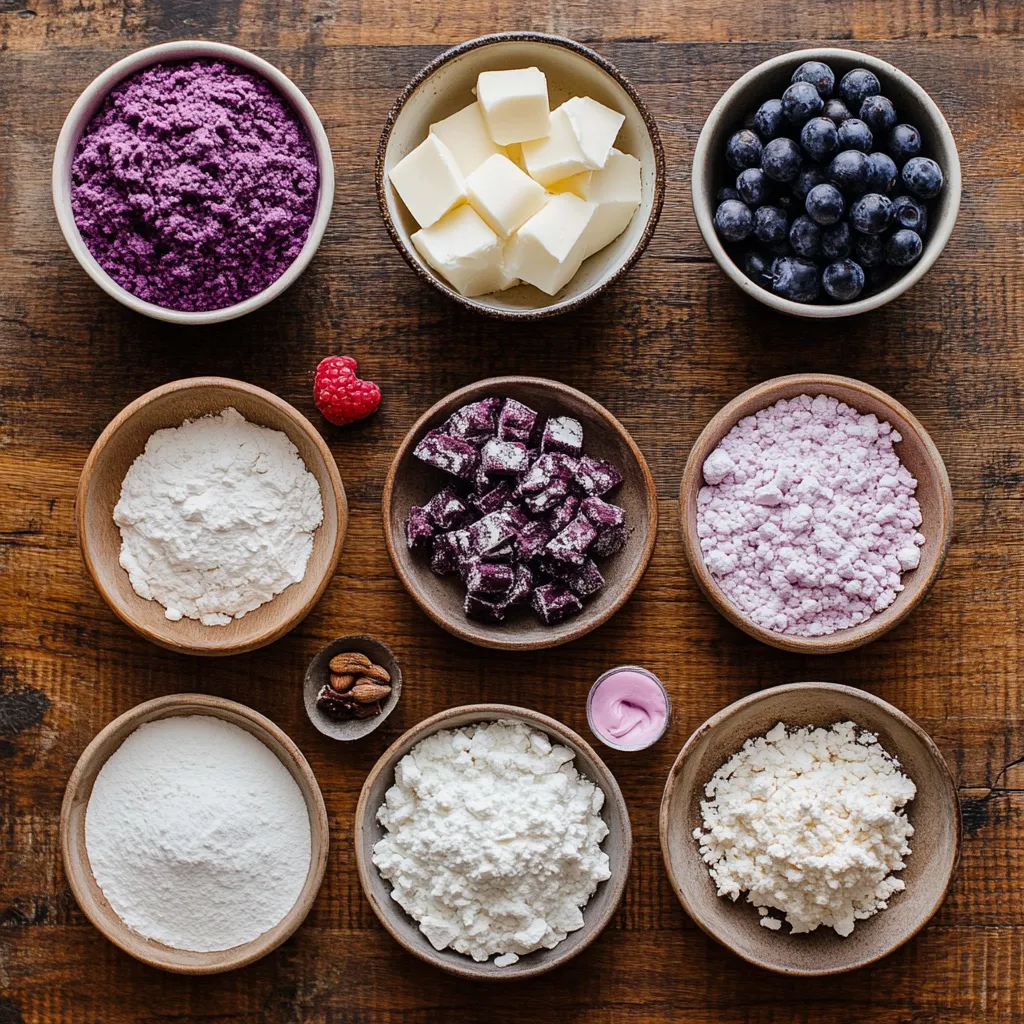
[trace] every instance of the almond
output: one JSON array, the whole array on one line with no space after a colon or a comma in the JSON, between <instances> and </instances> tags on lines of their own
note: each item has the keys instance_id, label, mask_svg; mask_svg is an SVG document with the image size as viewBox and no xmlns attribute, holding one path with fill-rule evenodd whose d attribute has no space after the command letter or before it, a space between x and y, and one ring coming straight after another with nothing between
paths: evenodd
<instances>
[{"instance_id":1,"label":"almond","mask_svg":"<svg viewBox=\"0 0 1024 1024\"><path fill-rule=\"evenodd\" d=\"M359 679L348 693L348 697L360 704L369 704L377 702L388 696L391 691L391 687L379 683L371 679L364 677Z\"/></svg>"},{"instance_id":2,"label":"almond","mask_svg":"<svg viewBox=\"0 0 1024 1024\"><path fill-rule=\"evenodd\" d=\"M330 676L330 687L335 691L341 693L348 691L354 686L357 678L357 674L337 674L332 672Z\"/></svg>"},{"instance_id":3,"label":"almond","mask_svg":"<svg viewBox=\"0 0 1024 1024\"><path fill-rule=\"evenodd\" d=\"M373 663L368 657L357 652L349 652L336 655L330 661L329 666L331 673L340 674L357 673L372 667Z\"/></svg>"},{"instance_id":4,"label":"almond","mask_svg":"<svg viewBox=\"0 0 1024 1024\"><path fill-rule=\"evenodd\" d=\"M391 679L389 672L381 666L377 664L373 664L362 671L362 675L386 684L390 683Z\"/></svg>"}]
</instances>

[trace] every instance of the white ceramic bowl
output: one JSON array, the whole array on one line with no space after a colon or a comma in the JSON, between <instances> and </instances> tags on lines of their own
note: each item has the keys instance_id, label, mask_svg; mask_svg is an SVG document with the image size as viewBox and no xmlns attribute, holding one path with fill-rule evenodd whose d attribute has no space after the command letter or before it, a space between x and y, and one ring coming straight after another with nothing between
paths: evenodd
<instances>
[{"instance_id":1,"label":"white ceramic bowl","mask_svg":"<svg viewBox=\"0 0 1024 1024\"><path fill-rule=\"evenodd\" d=\"M58 139L53 163L52 186L54 205L61 230L72 252L95 283L115 299L136 312L168 322L193 325L216 323L242 316L263 306L284 292L301 274L318 248L330 216L334 194L333 161L327 136L316 112L299 88L280 70L265 60L241 48L209 41L181 40L145 48L117 62L92 81L75 103L65 121ZM312 141L318 162L320 183L318 205L305 243L294 261L283 274L264 290L239 303L219 309L193 312L170 309L141 299L118 284L100 265L82 239L71 207L71 170L76 148L85 129L107 95L118 83L145 68L158 63L183 61L196 58L216 59L239 65L267 79L298 114Z\"/></svg>"},{"instance_id":2,"label":"white ceramic bowl","mask_svg":"<svg viewBox=\"0 0 1024 1024\"><path fill-rule=\"evenodd\" d=\"M617 68L589 48L566 38L530 32L509 32L478 37L441 54L417 74L397 100L385 124L378 152L376 175L377 195L384 221L396 247L420 278L467 308L504 319L532 319L550 316L578 307L608 287L637 261L651 238L660 215L664 191L664 155L656 122L633 87ZM641 164L642 201L627 229L604 249L587 259L572 280L552 298L529 284L472 299L462 296L425 262L410 241L418 226L396 193L388 176L391 169L426 138L430 126L472 102L477 77L481 71L519 68L536 66L547 75L550 103L553 108L574 95L589 96L626 116L615 147L638 158Z\"/></svg>"}]
</instances>

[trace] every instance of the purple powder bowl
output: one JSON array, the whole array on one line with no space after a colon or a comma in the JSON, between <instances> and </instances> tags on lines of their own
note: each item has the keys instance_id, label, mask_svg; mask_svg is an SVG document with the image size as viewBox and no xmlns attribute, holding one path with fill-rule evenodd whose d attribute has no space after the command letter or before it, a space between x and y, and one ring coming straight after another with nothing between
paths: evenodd
<instances>
[{"instance_id":1,"label":"purple powder bowl","mask_svg":"<svg viewBox=\"0 0 1024 1024\"><path fill-rule=\"evenodd\" d=\"M195 325L240 317L274 299L298 278L318 248L331 212L334 189L333 163L327 136L315 111L298 87L273 65L240 48L204 41L182 41L146 48L120 61L96 78L75 103L62 128L53 163L53 192L58 221L71 250L93 280L110 295L137 312L171 322Z\"/></svg>"}]
</instances>

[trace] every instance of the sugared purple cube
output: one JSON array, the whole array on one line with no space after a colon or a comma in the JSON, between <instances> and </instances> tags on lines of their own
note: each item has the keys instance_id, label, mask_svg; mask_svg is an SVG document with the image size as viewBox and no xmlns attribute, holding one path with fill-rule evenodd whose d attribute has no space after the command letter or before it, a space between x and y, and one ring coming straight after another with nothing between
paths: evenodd
<instances>
[{"instance_id":1,"label":"sugared purple cube","mask_svg":"<svg viewBox=\"0 0 1024 1024\"><path fill-rule=\"evenodd\" d=\"M542 453L555 452L561 452L573 456L578 456L582 453L583 445L583 428L581 422L569 416L556 416L548 419L545 425L541 440L541 449Z\"/></svg>"},{"instance_id":2,"label":"sugared purple cube","mask_svg":"<svg viewBox=\"0 0 1024 1024\"><path fill-rule=\"evenodd\" d=\"M578 460L563 453L549 453L538 457L520 479L519 492L524 495L537 493L548 488L554 479L572 480L578 469Z\"/></svg>"},{"instance_id":3,"label":"sugared purple cube","mask_svg":"<svg viewBox=\"0 0 1024 1024\"><path fill-rule=\"evenodd\" d=\"M476 448L464 440L436 431L431 431L417 444L413 454L422 461L436 468L466 480L473 479L479 460L479 454Z\"/></svg>"},{"instance_id":4,"label":"sugared purple cube","mask_svg":"<svg viewBox=\"0 0 1024 1024\"><path fill-rule=\"evenodd\" d=\"M515 537L516 533L515 522L507 509L499 509L498 511L490 513L468 527L467 531L472 549L478 555L500 547Z\"/></svg>"},{"instance_id":5,"label":"sugared purple cube","mask_svg":"<svg viewBox=\"0 0 1024 1024\"><path fill-rule=\"evenodd\" d=\"M502 481L494 487L483 493L475 493L470 495L469 502L483 515L487 515L501 508L513 498L513 485L508 481Z\"/></svg>"},{"instance_id":6,"label":"sugared purple cube","mask_svg":"<svg viewBox=\"0 0 1024 1024\"><path fill-rule=\"evenodd\" d=\"M517 532L527 525L532 521L529 518L518 505L510 501L502 506L502 510L506 512L510 518L513 527Z\"/></svg>"},{"instance_id":7,"label":"sugared purple cube","mask_svg":"<svg viewBox=\"0 0 1024 1024\"><path fill-rule=\"evenodd\" d=\"M488 551L479 556L483 561L512 563L517 560L517 551L515 541L510 541L497 548Z\"/></svg>"},{"instance_id":8,"label":"sugared purple cube","mask_svg":"<svg viewBox=\"0 0 1024 1024\"><path fill-rule=\"evenodd\" d=\"M465 524L470 517L471 513L459 496L452 488L446 487L432 498L423 509L431 523L440 529L446 531L456 528Z\"/></svg>"},{"instance_id":9,"label":"sugared purple cube","mask_svg":"<svg viewBox=\"0 0 1024 1024\"><path fill-rule=\"evenodd\" d=\"M521 442L501 440L489 438L481 450L480 471L496 476L516 476L527 471L529 467L526 445Z\"/></svg>"},{"instance_id":10,"label":"sugared purple cube","mask_svg":"<svg viewBox=\"0 0 1024 1024\"><path fill-rule=\"evenodd\" d=\"M505 619L506 606L504 602L493 602L467 592L464 602L464 613L469 618L488 623L500 623Z\"/></svg>"},{"instance_id":11,"label":"sugared purple cube","mask_svg":"<svg viewBox=\"0 0 1024 1024\"><path fill-rule=\"evenodd\" d=\"M570 566L568 571L563 578L573 591L582 598L591 596L599 591L605 584L604 578L595 562L589 557L584 560L583 565L575 566Z\"/></svg>"},{"instance_id":12,"label":"sugared purple cube","mask_svg":"<svg viewBox=\"0 0 1024 1024\"><path fill-rule=\"evenodd\" d=\"M582 602L569 588L561 584L551 583L537 587L533 592L531 602L533 609L544 624L554 625L582 611Z\"/></svg>"},{"instance_id":13,"label":"sugared purple cube","mask_svg":"<svg viewBox=\"0 0 1024 1024\"><path fill-rule=\"evenodd\" d=\"M435 535L432 544L431 563L431 570L436 574L442 576L449 575L456 572L459 567L459 552L458 545L452 533Z\"/></svg>"},{"instance_id":14,"label":"sugared purple cube","mask_svg":"<svg viewBox=\"0 0 1024 1024\"><path fill-rule=\"evenodd\" d=\"M428 548L435 531L427 516L425 508L418 506L412 506L406 524L406 537L409 550L423 550Z\"/></svg>"},{"instance_id":15,"label":"sugared purple cube","mask_svg":"<svg viewBox=\"0 0 1024 1024\"><path fill-rule=\"evenodd\" d=\"M622 526L625 522L625 513L622 508L604 501L598 496L585 498L580 505L580 510L601 533L603 528Z\"/></svg>"},{"instance_id":16,"label":"sugared purple cube","mask_svg":"<svg viewBox=\"0 0 1024 1024\"><path fill-rule=\"evenodd\" d=\"M530 494L524 497L523 503L531 514L538 516L551 510L569 493L569 483L563 478L553 478L546 488L537 493Z\"/></svg>"},{"instance_id":17,"label":"sugared purple cube","mask_svg":"<svg viewBox=\"0 0 1024 1024\"><path fill-rule=\"evenodd\" d=\"M477 596L501 596L507 594L511 588L515 577L515 572L510 564L479 561L471 566L465 577L465 581L468 592Z\"/></svg>"},{"instance_id":18,"label":"sugared purple cube","mask_svg":"<svg viewBox=\"0 0 1024 1024\"><path fill-rule=\"evenodd\" d=\"M502 440L511 440L527 443L536 424L537 413L525 405L513 399L506 399L498 418L497 429L497 437Z\"/></svg>"},{"instance_id":19,"label":"sugared purple cube","mask_svg":"<svg viewBox=\"0 0 1024 1024\"><path fill-rule=\"evenodd\" d=\"M498 413L503 403L501 398L489 397L463 406L451 415L442 428L446 434L461 438L486 438L496 433Z\"/></svg>"},{"instance_id":20,"label":"sugared purple cube","mask_svg":"<svg viewBox=\"0 0 1024 1024\"><path fill-rule=\"evenodd\" d=\"M623 477L617 468L610 463L602 460L594 459L589 456L583 456L579 461L579 465L575 475L574 482L581 492L590 496L600 496L608 493L623 482Z\"/></svg>"},{"instance_id":21,"label":"sugared purple cube","mask_svg":"<svg viewBox=\"0 0 1024 1024\"><path fill-rule=\"evenodd\" d=\"M551 528L544 522L539 519L528 524L519 531L517 543L521 559L529 559L542 555L545 547L553 535Z\"/></svg>"},{"instance_id":22,"label":"sugared purple cube","mask_svg":"<svg viewBox=\"0 0 1024 1024\"><path fill-rule=\"evenodd\" d=\"M556 534L565 528L575 517L581 501L575 495L569 494L548 515L548 521Z\"/></svg>"},{"instance_id":23,"label":"sugared purple cube","mask_svg":"<svg viewBox=\"0 0 1024 1024\"><path fill-rule=\"evenodd\" d=\"M597 557L609 557L618 552L624 547L627 537L627 529L625 525L607 527L600 531L599 535L590 548L590 553Z\"/></svg>"},{"instance_id":24,"label":"sugared purple cube","mask_svg":"<svg viewBox=\"0 0 1024 1024\"><path fill-rule=\"evenodd\" d=\"M588 550L597 537L597 531L585 516L579 515L549 542L544 553L556 559L578 565L583 564Z\"/></svg>"},{"instance_id":25,"label":"sugared purple cube","mask_svg":"<svg viewBox=\"0 0 1024 1024\"><path fill-rule=\"evenodd\" d=\"M534 576L529 567L521 563L515 566L515 574L512 586L505 600L508 605L520 605L529 603L534 584Z\"/></svg>"}]
</instances>

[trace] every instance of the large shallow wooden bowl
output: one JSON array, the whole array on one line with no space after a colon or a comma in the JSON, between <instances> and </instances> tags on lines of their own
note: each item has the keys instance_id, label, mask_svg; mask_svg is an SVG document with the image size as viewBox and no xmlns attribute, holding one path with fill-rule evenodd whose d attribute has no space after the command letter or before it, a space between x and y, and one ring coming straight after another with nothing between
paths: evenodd
<instances>
[{"instance_id":1,"label":"large shallow wooden bowl","mask_svg":"<svg viewBox=\"0 0 1024 1024\"><path fill-rule=\"evenodd\" d=\"M329 584L337 565L347 529L348 513L345 492L335 460L319 433L301 413L276 395L249 384L228 378L201 377L181 380L158 387L132 402L105 428L90 453L81 474L76 501L76 521L83 558L103 599L124 622L152 641L173 651L199 655L228 655L253 650L279 639L307 615ZM125 475L156 429L180 426L183 421L218 412L232 406L249 421L284 432L294 443L308 471L314 475L320 487L325 518L314 534L312 551L302 582L291 585L266 604L224 626L207 626L186 617L176 622L166 619L164 606L137 596L119 560L121 536L112 516Z\"/></svg>"},{"instance_id":2,"label":"large shallow wooden bowl","mask_svg":"<svg viewBox=\"0 0 1024 1024\"><path fill-rule=\"evenodd\" d=\"M960 856L961 818L955 783L946 763L931 738L903 712L869 693L837 684L807 682L776 687L755 693L725 708L702 724L687 741L669 773L661 804L660 835L663 855L673 889L688 913L707 934L749 962L783 974L808 976L840 973L871 964L895 950L921 930L943 902L952 881ZM691 832L701 824L700 804L706 785L718 769L751 738L763 735L780 721L791 727L811 725L826 727L848 720L878 735L882 747L899 760L903 771L917 786L917 794L905 809L915 830L906 868L897 874L906 884L906 890L891 897L888 909L857 923L852 935L844 938L824 926L808 934L791 935L785 923L779 932L760 926L757 910L742 895L737 902L719 896Z\"/></svg>"},{"instance_id":3,"label":"large shallow wooden bowl","mask_svg":"<svg viewBox=\"0 0 1024 1024\"><path fill-rule=\"evenodd\" d=\"M398 449L386 479L383 496L384 533L388 552L403 584L423 611L441 627L468 642L499 649L522 650L552 647L579 638L605 622L625 603L643 576L652 553L657 531L657 493L647 462L625 427L605 408L585 394L556 381L520 376L488 378L453 392L426 411L412 427ZM453 479L413 457L413 448L428 431L440 426L458 407L491 395L521 401L543 416L569 414L583 424L585 452L615 464L624 475L624 483L607 499L625 509L630 533L622 551L598 563L607 585L586 601L580 614L554 626L544 626L529 608L514 609L503 624L487 624L468 619L463 610L465 590L458 576L440 577L431 572L428 556L409 551L405 538L405 524L411 505L423 505Z\"/></svg>"},{"instance_id":4,"label":"large shallow wooden bowl","mask_svg":"<svg viewBox=\"0 0 1024 1024\"><path fill-rule=\"evenodd\" d=\"M329 844L329 827L324 801L312 769L290 738L268 719L244 705L211 696L185 693L166 696L142 703L109 723L89 744L80 757L66 787L60 815L60 839L63 864L73 894L85 915L105 937L129 955L151 966L182 974L214 974L242 967L266 955L290 937L306 917L318 893L326 867ZM311 832L311 861L305 884L294 906L276 926L250 942L227 950L198 952L176 949L145 937L128 927L107 902L96 881L89 862L85 837L86 811L96 777L108 759L139 726L149 722L180 716L212 716L239 727L256 737L276 755L295 780L307 805Z\"/></svg>"},{"instance_id":5,"label":"large shallow wooden bowl","mask_svg":"<svg viewBox=\"0 0 1024 1024\"><path fill-rule=\"evenodd\" d=\"M886 393L855 379L826 374L797 374L764 381L739 395L718 412L699 435L686 464L680 490L680 524L684 550L696 580L712 604L735 625L761 641L781 649L803 653L826 654L849 650L870 642L902 622L924 598L939 575L952 538L952 492L943 459L924 427L904 406ZM918 481L916 495L924 519L919 531L926 537L918 568L902 575L903 589L889 607L855 626L824 636L804 637L786 635L758 626L726 596L705 564L697 532L696 498L703 484L702 468L705 460L738 421L783 399L790 399L803 394L833 396L864 414L872 413L891 424L903 439L894 446L897 456Z\"/></svg>"},{"instance_id":6,"label":"large shallow wooden bowl","mask_svg":"<svg viewBox=\"0 0 1024 1024\"><path fill-rule=\"evenodd\" d=\"M590 945L610 921L623 895L630 865L632 838L628 809L614 776L594 750L578 734L553 718L532 710L504 704L478 704L452 708L429 717L403 734L380 758L363 784L355 815L355 855L360 882L375 914L392 937L413 955L452 974L471 979L494 980L515 980L544 973L564 964ZM415 923L391 897L392 885L382 878L372 860L373 847L386 833L375 817L388 789L394 784L394 767L417 743L438 731L498 720L519 721L539 730L576 753L573 764L580 774L601 788L606 798L601 813L610 831L602 845L610 860L611 877L600 884L584 909L584 925L551 950L542 949L522 956L518 962L508 967L496 967L492 961L480 963L449 948L437 952Z\"/></svg>"}]
</instances>

